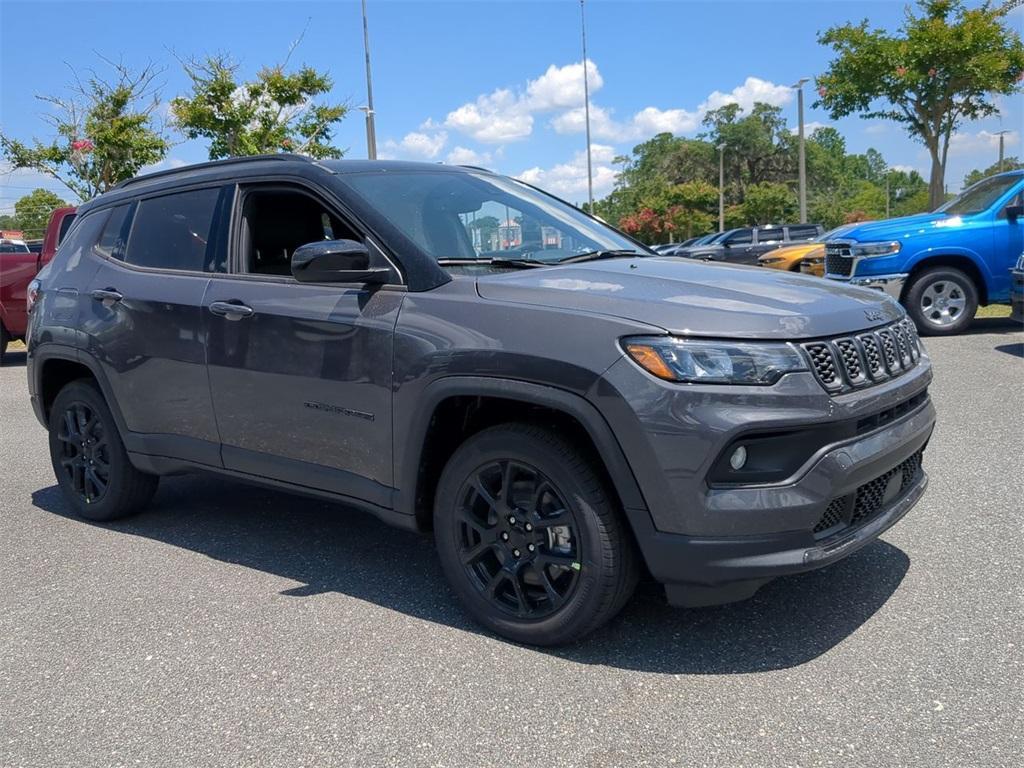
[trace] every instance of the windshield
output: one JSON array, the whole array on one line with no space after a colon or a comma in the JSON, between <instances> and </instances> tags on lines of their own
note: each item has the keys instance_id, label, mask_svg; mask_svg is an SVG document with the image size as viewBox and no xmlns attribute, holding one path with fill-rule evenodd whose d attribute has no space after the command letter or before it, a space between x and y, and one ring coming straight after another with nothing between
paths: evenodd
<instances>
[{"instance_id":1,"label":"windshield","mask_svg":"<svg viewBox=\"0 0 1024 768\"><path fill-rule=\"evenodd\" d=\"M1013 187L1021 181L1021 175L1008 175L991 177L976 184L939 208L938 211L954 216L974 215L986 211Z\"/></svg>"},{"instance_id":2,"label":"windshield","mask_svg":"<svg viewBox=\"0 0 1024 768\"><path fill-rule=\"evenodd\" d=\"M25 243L4 242L6 243L0 243L0 252L5 253L26 253L31 251Z\"/></svg>"},{"instance_id":3,"label":"windshield","mask_svg":"<svg viewBox=\"0 0 1024 768\"><path fill-rule=\"evenodd\" d=\"M587 253L624 250L646 253L642 246L568 205L515 180L495 175L445 171L406 171L402 172L345 174L341 179L430 256L442 263L505 260L553 263Z\"/></svg>"}]
</instances>

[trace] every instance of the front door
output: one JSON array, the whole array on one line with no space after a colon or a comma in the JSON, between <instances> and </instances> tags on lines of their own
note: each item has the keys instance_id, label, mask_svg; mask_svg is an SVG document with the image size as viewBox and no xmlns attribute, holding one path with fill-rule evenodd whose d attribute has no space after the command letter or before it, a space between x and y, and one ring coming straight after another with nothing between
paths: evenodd
<instances>
[{"instance_id":1,"label":"front door","mask_svg":"<svg viewBox=\"0 0 1024 768\"><path fill-rule=\"evenodd\" d=\"M989 300L993 302L1009 302L1009 296L1011 277L1010 271L1024 251L1024 217L1012 217L1007 214L1007 208L1021 206L1024 202L1024 188L1012 196L996 215L993 225L993 249L988 259L988 266L991 276L991 287L989 291Z\"/></svg>"},{"instance_id":2,"label":"front door","mask_svg":"<svg viewBox=\"0 0 1024 768\"><path fill-rule=\"evenodd\" d=\"M364 239L313 190L277 185L243 188L235 216L231 275L211 280L204 304L210 383L221 440L224 467L241 472L326 490L388 507L392 482L391 394L393 333L404 292L385 287L299 283L290 276L290 258L298 246L321 239Z\"/></svg>"}]
</instances>

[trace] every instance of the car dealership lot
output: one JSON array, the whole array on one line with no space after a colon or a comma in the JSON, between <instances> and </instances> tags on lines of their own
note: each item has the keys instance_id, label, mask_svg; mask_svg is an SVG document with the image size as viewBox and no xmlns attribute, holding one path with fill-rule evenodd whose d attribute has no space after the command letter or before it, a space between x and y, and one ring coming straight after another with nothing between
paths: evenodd
<instances>
[{"instance_id":1,"label":"car dealership lot","mask_svg":"<svg viewBox=\"0 0 1024 768\"><path fill-rule=\"evenodd\" d=\"M934 360L939 425L924 460L932 482L924 501L880 541L830 569L774 582L747 603L695 611L669 609L653 592L641 593L609 627L578 646L544 652L498 640L471 626L444 584L430 541L337 506L200 476L165 479L150 511L113 525L93 525L71 518L52 478L44 434L27 405L23 354L13 353L0 378L0 766L200 765L605 766L638 765L1018 765L1024 754L1022 557L1024 335L1006 320L981 320L968 336L925 340Z\"/></svg>"}]
</instances>

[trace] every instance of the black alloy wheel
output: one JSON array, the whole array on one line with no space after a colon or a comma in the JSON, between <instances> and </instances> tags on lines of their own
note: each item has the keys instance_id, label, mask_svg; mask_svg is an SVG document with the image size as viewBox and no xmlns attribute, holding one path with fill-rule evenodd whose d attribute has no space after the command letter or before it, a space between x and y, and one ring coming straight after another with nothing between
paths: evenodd
<instances>
[{"instance_id":1,"label":"black alloy wheel","mask_svg":"<svg viewBox=\"0 0 1024 768\"><path fill-rule=\"evenodd\" d=\"M69 480L71 489L84 504L92 504L100 501L106 493L110 480L110 466L109 445L103 423L87 403L76 401L68 404L63 411L57 436L61 446L59 465Z\"/></svg>"},{"instance_id":2,"label":"black alloy wheel","mask_svg":"<svg viewBox=\"0 0 1024 768\"><path fill-rule=\"evenodd\" d=\"M480 468L462 485L459 496L459 555L471 581L480 593L500 609L520 618L538 619L551 615L567 601L576 587L581 566L579 555L580 532L574 516L556 485L535 467L512 460L489 462Z\"/></svg>"}]
</instances>

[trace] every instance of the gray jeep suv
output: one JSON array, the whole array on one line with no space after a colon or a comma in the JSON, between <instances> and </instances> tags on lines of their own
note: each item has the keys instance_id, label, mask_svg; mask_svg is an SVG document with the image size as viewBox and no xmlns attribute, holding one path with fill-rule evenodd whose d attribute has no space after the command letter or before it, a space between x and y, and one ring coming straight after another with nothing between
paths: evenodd
<instances>
[{"instance_id":1,"label":"gray jeep suv","mask_svg":"<svg viewBox=\"0 0 1024 768\"><path fill-rule=\"evenodd\" d=\"M87 203L54 260L30 287L28 377L33 407L48 432L54 472L71 505L84 518L100 522L137 511L153 496L160 475L199 470L344 501L405 529L432 531L446 577L470 614L492 631L518 641L550 645L575 640L612 618L644 575L664 584L671 603L694 606L744 599L773 577L828 565L864 546L903 516L925 492L922 456L936 418L927 393L931 364L899 304L876 292L773 271L660 257L602 222L526 184L478 169L395 162L323 161L280 155L222 161L138 177Z\"/></svg>"}]
</instances>

